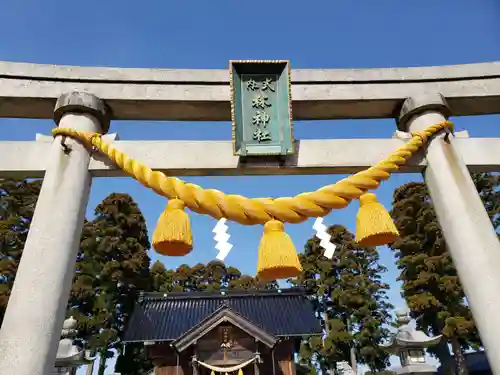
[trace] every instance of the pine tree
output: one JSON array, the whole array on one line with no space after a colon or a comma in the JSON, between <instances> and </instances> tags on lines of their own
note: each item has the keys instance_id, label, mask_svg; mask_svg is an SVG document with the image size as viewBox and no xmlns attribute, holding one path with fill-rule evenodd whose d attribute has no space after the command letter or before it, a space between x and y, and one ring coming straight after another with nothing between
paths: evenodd
<instances>
[{"instance_id":1,"label":"pine tree","mask_svg":"<svg viewBox=\"0 0 500 375\"><path fill-rule=\"evenodd\" d=\"M253 277L249 275L243 275L231 281L228 286L228 289L235 290L249 291L250 290L271 290L278 289L279 286L276 280L272 281L262 280L257 277Z\"/></svg>"},{"instance_id":2,"label":"pine tree","mask_svg":"<svg viewBox=\"0 0 500 375\"><path fill-rule=\"evenodd\" d=\"M477 332L454 266L438 223L431 199L424 183L409 183L397 189L394 193L392 214L401 235L400 239L391 246L398 260L398 267L401 271L399 278L403 283L403 294L414 318L418 318L417 323L418 328L431 335L443 334L446 340L429 352L437 356L442 364L446 374L455 374L455 365L460 375L466 375L467 371L463 351L471 347L480 347L480 339ZM500 196L498 191L499 177L486 173L473 175L476 186L495 228L500 224L499 219ZM451 357L447 344L451 344L456 364Z\"/></svg>"},{"instance_id":3,"label":"pine tree","mask_svg":"<svg viewBox=\"0 0 500 375\"><path fill-rule=\"evenodd\" d=\"M163 289L169 280L169 276L165 267L161 262L157 260L150 268L150 291L159 292L166 292L171 290Z\"/></svg>"},{"instance_id":4,"label":"pine tree","mask_svg":"<svg viewBox=\"0 0 500 375\"><path fill-rule=\"evenodd\" d=\"M339 225L328 227L328 232L332 237L331 241L337 246L333 262L322 255L324 251L319 245L320 240L315 237L306 242L304 253L299 254L304 273L293 283L305 288L314 305L317 316L325 331L324 339L316 337L304 342L300 352L301 362L309 367L312 374L317 365L324 375L336 373L336 362L349 361L355 370L356 362L365 364L375 371L384 369L388 364L388 356L379 346L389 334L387 327L390 321L390 311L393 307L388 303L387 290L389 286L381 281L381 274L387 270L380 264L377 250L373 248L364 248L356 244L353 235L345 228Z\"/></svg>"},{"instance_id":5,"label":"pine tree","mask_svg":"<svg viewBox=\"0 0 500 375\"><path fill-rule=\"evenodd\" d=\"M95 210L95 219L85 224L82 236L80 252L78 256L76 270L70 300L70 313L74 315L79 323L79 338L86 343L87 347L99 353L100 360L98 375L104 374L106 360L114 355L112 349L120 349L118 342L134 306L138 291L148 290L150 285L149 268L150 261L147 252L150 247L145 220L137 205L129 195L114 193L104 199Z\"/></svg>"},{"instance_id":6,"label":"pine tree","mask_svg":"<svg viewBox=\"0 0 500 375\"><path fill-rule=\"evenodd\" d=\"M185 264L180 266L174 270L167 270L160 262L156 262L151 269L151 275L155 287L154 291L167 292L217 291L218 290L252 290L277 289L278 285L276 281L263 281L248 275L242 275L240 271L235 267L227 266L222 262L218 260L214 260L205 265L200 263L191 267Z\"/></svg>"},{"instance_id":7,"label":"pine tree","mask_svg":"<svg viewBox=\"0 0 500 375\"><path fill-rule=\"evenodd\" d=\"M489 173L477 173L472 175L473 180L487 212L495 229L498 229L500 225L500 176Z\"/></svg>"},{"instance_id":8,"label":"pine tree","mask_svg":"<svg viewBox=\"0 0 500 375\"><path fill-rule=\"evenodd\" d=\"M154 368L152 361L146 358L144 345L141 341L141 343L129 343L124 347L120 349L120 354L117 358L116 364L115 365L114 372L123 375L139 375L146 374Z\"/></svg>"},{"instance_id":9,"label":"pine tree","mask_svg":"<svg viewBox=\"0 0 500 375\"><path fill-rule=\"evenodd\" d=\"M233 281L241 277L241 272L237 269L231 266L227 267L222 261L218 260L213 260L206 265L202 267L198 273L201 279L199 284L202 290L210 291L215 290L228 289Z\"/></svg>"},{"instance_id":10,"label":"pine tree","mask_svg":"<svg viewBox=\"0 0 500 375\"><path fill-rule=\"evenodd\" d=\"M41 180L32 181L8 179L0 180L0 294L0 326L3 319L16 274L31 222L37 200L41 187Z\"/></svg>"},{"instance_id":11,"label":"pine tree","mask_svg":"<svg viewBox=\"0 0 500 375\"><path fill-rule=\"evenodd\" d=\"M143 343L129 343L122 348L116 362L114 371L122 375L128 375L145 374L149 372L154 366L151 360L147 358ZM173 279L174 272L167 270L163 264L158 260L150 267L150 280L148 292L161 292L165 293L173 291L168 287Z\"/></svg>"}]
</instances>

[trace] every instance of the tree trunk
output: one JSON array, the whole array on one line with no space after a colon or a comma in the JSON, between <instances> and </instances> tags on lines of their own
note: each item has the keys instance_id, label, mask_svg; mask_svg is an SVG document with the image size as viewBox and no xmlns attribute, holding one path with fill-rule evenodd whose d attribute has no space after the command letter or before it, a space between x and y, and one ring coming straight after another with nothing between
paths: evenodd
<instances>
[{"instance_id":1,"label":"tree trunk","mask_svg":"<svg viewBox=\"0 0 500 375\"><path fill-rule=\"evenodd\" d=\"M106 353L107 349L106 348L99 350L99 362L98 375L104 375L104 372L106 368Z\"/></svg>"},{"instance_id":2,"label":"tree trunk","mask_svg":"<svg viewBox=\"0 0 500 375\"><path fill-rule=\"evenodd\" d=\"M92 375L93 373L94 366L95 362L95 358L92 362L87 365L86 374L87 375ZM91 357L93 357L97 354L96 353L93 349L90 354Z\"/></svg>"},{"instance_id":3,"label":"tree trunk","mask_svg":"<svg viewBox=\"0 0 500 375\"><path fill-rule=\"evenodd\" d=\"M450 353L447 341L444 337L433 349L440 362L442 366L443 371L443 375L455 375L455 363L453 358Z\"/></svg>"},{"instance_id":4,"label":"tree trunk","mask_svg":"<svg viewBox=\"0 0 500 375\"><path fill-rule=\"evenodd\" d=\"M357 366L356 353L356 349L353 347L351 347L350 350L350 361L351 367L354 373L355 374L357 375Z\"/></svg>"},{"instance_id":5,"label":"tree trunk","mask_svg":"<svg viewBox=\"0 0 500 375\"><path fill-rule=\"evenodd\" d=\"M452 349L455 359L455 361L456 371L458 375L467 375L469 374L464 354L463 353L459 340L455 337L454 337L452 338L451 339Z\"/></svg>"},{"instance_id":6,"label":"tree trunk","mask_svg":"<svg viewBox=\"0 0 500 375\"><path fill-rule=\"evenodd\" d=\"M338 369L337 367L337 363L335 362L333 362L330 367L330 375L339 375Z\"/></svg>"},{"instance_id":7,"label":"tree trunk","mask_svg":"<svg viewBox=\"0 0 500 375\"><path fill-rule=\"evenodd\" d=\"M95 360L93 361L89 364L87 366L86 375L92 375L93 373L94 366Z\"/></svg>"},{"instance_id":8,"label":"tree trunk","mask_svg":"<svg viewBox=\"0 0 500 375\"><path fill-rule=\"evenodd\" d=\"M325 337L327 337L329 336L329 332L328 313L325 307L325 309L323 313L323 317L325 324L324 328L325 330ZM328 375L334 375L334 372L333 367L337 368L336 367L335 363L333 366L331 364L329 370L330 374ZM323 374L324 375L328 374L327 373L327 367L325 366L322 372ZM323 338L323 348L325 343Z\"/></svg>"},{"instance_id":9,"label":"tree trunk","mask_svg":"<svg viewBox=\"0 0 500 375\"><path fill-rule=\"evenodd\" d=\"M356 374L357 375L357 367L356 352L354 340L354 336L353 338L353 342L352 340L351 345L349 352L350 361L350 365L355 375ZM351 323L347 318L344 322L347 330L350 334L351 330Z\"/></svg>"}]
</instances>

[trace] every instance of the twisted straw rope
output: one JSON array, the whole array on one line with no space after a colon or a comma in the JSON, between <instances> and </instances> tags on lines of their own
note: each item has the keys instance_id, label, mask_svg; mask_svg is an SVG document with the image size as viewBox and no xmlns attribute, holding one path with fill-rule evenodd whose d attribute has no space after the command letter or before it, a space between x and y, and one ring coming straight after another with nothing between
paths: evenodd
<instances>
[{"instance_id":1,"label":"twisted straw rope","mask_svg":"<svg viewBox=\"0 0 500 375\"><path fill-rule=\"evenodd\" d=\"M177 198L183 201L188 208L200 214L208 214L216 219L225 218L246 225L264 224L269 221L275 219L283 222L298 223L305 221L309 217L322 217L326 215L333 209L340 209L346 207L352 200L357 199L367 191L378 188L381 181L386 180L417 151L427 142L428 138L445 128L454 126L451 122L445 121L429 127L422 132L414 133L410 141L383 160L371 167L341 180L334 184L325 186L314 192L302 193L294 197L268 198L249 198L238 195L227 195L219 190L211 189L205 189L195 184L187 183L175 177L167 177L164 173L153 170L128 156L104 141L99 133L82 132L68 128L58 128L53 130L53 136L67 136L75 139L102 152L123 171L144 185L157 193L170 199Z\"/></svg>"}]
</instances>

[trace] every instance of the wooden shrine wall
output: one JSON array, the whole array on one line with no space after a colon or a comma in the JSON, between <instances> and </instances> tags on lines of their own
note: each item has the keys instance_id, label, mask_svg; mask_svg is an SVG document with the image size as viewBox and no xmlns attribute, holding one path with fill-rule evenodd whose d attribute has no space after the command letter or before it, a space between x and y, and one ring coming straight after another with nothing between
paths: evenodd
<instances>
[{"instance_id":1,"label":"wooden shrine wall","mask_svg":"<svg viewBox=\"0 0 500 375\"><path fill-rule=\"evenodd\" d=\"M254 337L233 326L220 326L207 334L195 344L178 355L168 343L158 344L147 347L147 354L152 360L155 365L155 375L193 375L193 371L191 359L195 353L199 360L212 365L221 367L228 366L233 366L252 358L256 351L260 351L262 362L258 367L258 374L256 374L254 364L249 365L242 369L244 375L295 375L294 352L294 345L292 340L279 342L274 349L274 367L273 363L273 351L261 343L257 343ZM199 365L197 371L199 375L210 375L211 371ZM228 344L225 351L223 343ZM229 375L238 375L234 373Z\"/></svg>"}]
</instances>

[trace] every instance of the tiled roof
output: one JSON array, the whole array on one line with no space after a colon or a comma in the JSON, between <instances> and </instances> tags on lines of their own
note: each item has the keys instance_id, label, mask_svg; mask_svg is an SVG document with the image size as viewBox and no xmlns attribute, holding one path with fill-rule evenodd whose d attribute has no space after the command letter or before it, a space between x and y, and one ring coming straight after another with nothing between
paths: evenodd
<instances>
[{"instance_id":1,"label":"tiled roof","mask_svg":"<svg viewBox=\"0 0 500 375\"><path fill-rule=\"evenodd\" d=\"M145 294L139 299L130 320L123 339L124 342L145 341L171 341L180 337L190 329L197 325L214 313L224 304L243 317L266 332L275 336L304 336L321 334L321 327L315 316L312 305L303 292L297 289L285 289L278 291L238 292L227 292L209 293L203 292L156 294Z\"/></svg>"}]
</instances>

